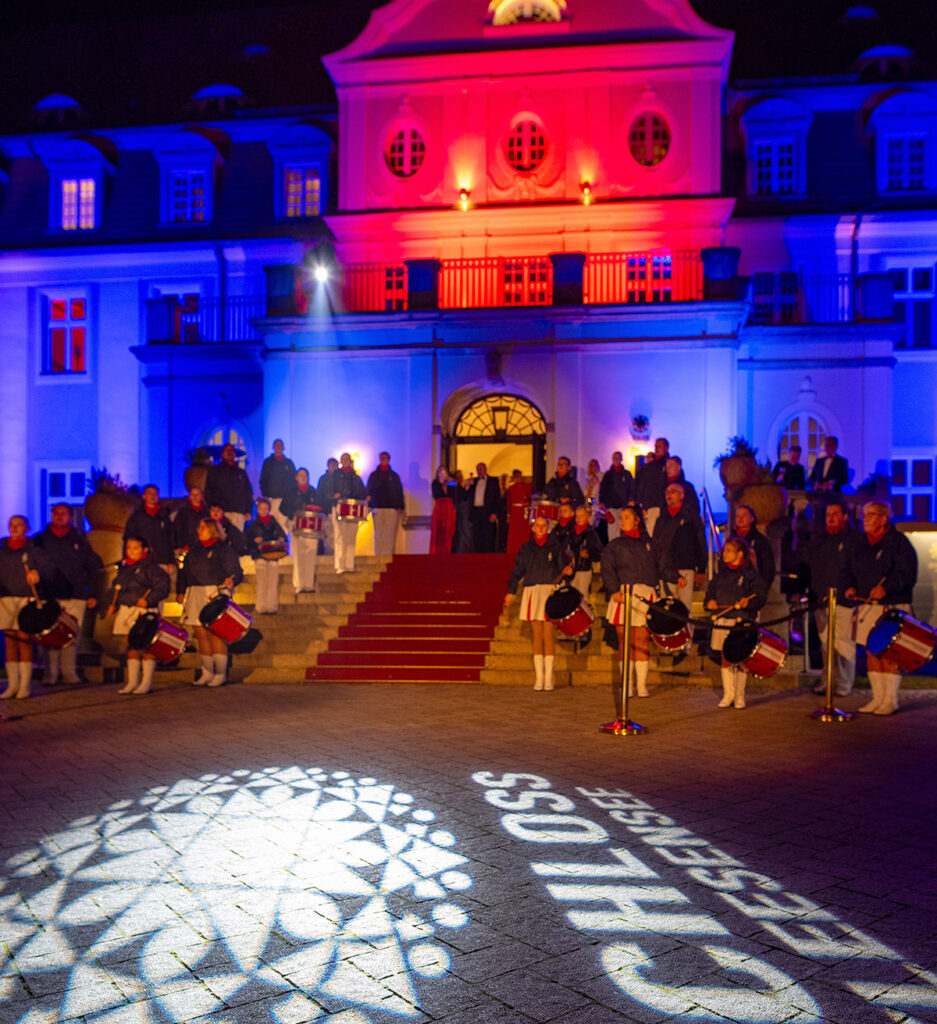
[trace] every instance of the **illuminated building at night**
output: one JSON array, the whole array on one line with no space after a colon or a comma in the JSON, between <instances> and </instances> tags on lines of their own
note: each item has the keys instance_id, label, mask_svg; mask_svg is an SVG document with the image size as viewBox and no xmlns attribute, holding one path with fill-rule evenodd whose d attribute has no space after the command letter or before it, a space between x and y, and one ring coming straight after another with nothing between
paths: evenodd
<instances>
[{"instance_id":1,"label":"illuminated building at night","mask_svg":"<svg viewBox=\"0 0 937 1024\"><path fill-rule=\"evenodd\" d=\"M7 420L0 517L25 509L37 526L53 500L79 500L92 464L179 495L189 449L230 439L244 446L253 480L277 436L292 459L319 476L328 457L348 449L368 473L387 448L404 483L412 524L400 544L426 551L431 477L440 461L465 470L483 458L495 474L519 467L540 483L562 453L578 464L646 451L648 437L667 436L693 482L722 495L712 463L730 435L743 434L769 458L799 441L810 464L828 434L837 435L856 487L875 471L891 472L897 513L916 520L934 518L937 370L933 320L937 255L937 83L900 47L869 48L842 75L757 81L731 78L734 34L704 21L685 0L496 0L455 5L441 0L393 0L346 47L323 58L337 94L337 107L252 108L236 86L205 87L179 122L96 130L75 99L49 96L34 110L38 128L0 136L0 324L4 353L0 381Z\"/></svg>"}]
</instances>

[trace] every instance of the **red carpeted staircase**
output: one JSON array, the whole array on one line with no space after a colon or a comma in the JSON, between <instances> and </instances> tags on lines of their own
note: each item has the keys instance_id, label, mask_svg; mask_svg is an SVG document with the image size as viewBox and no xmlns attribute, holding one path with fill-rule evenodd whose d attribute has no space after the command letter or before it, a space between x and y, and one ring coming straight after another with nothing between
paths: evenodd
<instances>
[{"instance_id":1,"label":"red carpeted staircase","mask_svg":"<svg viewBox=\"0 0 937 1024\"><path fill-rule=\"evenodd\" d=\"M306 670L307 682L479 682L499 618L513 558L502 554L462 554L454 555L396 555L373 588L312 667Z\"/></svg>"}]
</instances>

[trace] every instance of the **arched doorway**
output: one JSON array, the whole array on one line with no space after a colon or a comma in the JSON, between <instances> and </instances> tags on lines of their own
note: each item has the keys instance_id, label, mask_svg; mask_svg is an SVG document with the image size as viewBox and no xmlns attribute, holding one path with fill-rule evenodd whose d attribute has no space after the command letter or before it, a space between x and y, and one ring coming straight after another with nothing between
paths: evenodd
<instances>
[{"instance_id":1,"label":"arched doorway","mask_svg":"<svg viewBox=\"0 0 937 1024\"><path fill-rule=\"evenodd\" d=\"M535 492L543 489L546 472L546 422L538 408L524 398L506 393L496 393L483 396L469 403L458 416L452 433L443 437L443 461L452 473L461 469L466 477L473 473L477 462L486 462L490 476L509 475L517 467L531 483Z\"/></svg>"}]
</instances>

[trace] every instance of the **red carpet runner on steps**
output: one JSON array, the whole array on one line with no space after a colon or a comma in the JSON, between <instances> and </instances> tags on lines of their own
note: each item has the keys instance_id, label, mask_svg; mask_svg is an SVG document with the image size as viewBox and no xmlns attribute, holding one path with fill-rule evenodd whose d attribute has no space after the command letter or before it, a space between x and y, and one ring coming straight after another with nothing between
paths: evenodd
<instances>
[{"instance_id":1,"label":"red carpet runner on steps","mask_svg":"<svg viewBox=\"0 0 937 1024\"><path fill-rule=\"evenodd\" d=\"M478 682L498 622L513 558L502 554L462 554L454 555L396 555L374 587L352 615L306 675L309 682Z\"/></svg>"}]
</instances>

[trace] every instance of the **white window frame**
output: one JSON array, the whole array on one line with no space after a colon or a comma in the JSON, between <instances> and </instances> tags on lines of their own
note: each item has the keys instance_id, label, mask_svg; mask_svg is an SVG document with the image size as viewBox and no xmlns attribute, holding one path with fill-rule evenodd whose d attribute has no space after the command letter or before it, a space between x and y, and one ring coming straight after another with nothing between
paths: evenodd
<instances>
[{"instance_id":1,"label":"white window frame","mask_svg":"<svg viewBox=\"0 0 937 1024\"><path fill-rule=\"evenodd\" d=\"M807 191L806 141L812 118L812 112L789 99L766 98L752 105L741 117L740 126L745 143L746 163L746 193L753 198L783 201L803 198ZM769 149L771 153L771 191L759 191L758 156L760 147ZM780 146L791 146L792 165L790 189L781 190L778 153Z\"/></svg>"},{"instance_id":2,"label":"white window frame","mask_svg":"<svg viewBox=\"0 0 937 1024\"><path fill-rule=\"evenodd\" d=\"M300 123L286 126L268 142L267 147L273 159L273 188L274 214L277 219L295 221L322 215L327 208L329 193L328 167L332 141L319 129L307 124ZM287 174L289 170L315 171L319 180L319 214L308 214L303 217L288 217L287 188Z\"/></svg>"},{"instance_id":3,"label":"white window frame","mask_svg":"<svg viewBox=\"0 0 937 1024\"><path fill-rule=\"evenodd\" d=\"M76 235L98 230L102 222L105 185L106 178L115 168L97 147L82 139L68 139L57 143L41 157L49 173L49 232ZM75 182L75 202L72 207L66 200L66 183ZM81 197L82 187L86 193L84 203Z\"/></svg>"},{"instance_id":4,"label":"white window frame","mask_svg":"<svg viewBox=\"0 0 937 1024\"><path fill-rule=\"evenodd\" d=\"M888 196L912 198L937 192L937 98L917 90L904 90L888 97L872 110L867 126L874 137L875 172L878 194ZM893 187L890 171L892 144L923 139L923 187L908 188L903 182L900 188Z\"/></svg>"},{"instance_id":5,"label":"white window frame","mask_svg":"<svg viewBox=\"0 0 937 1024\"><path fill-rule=\"evenodd\" d=\"M322 174L318 164L286 164L283 169L281 178L282 196L285 217L290 220L306 219L321 216L322 210ZM300 187L297 194L298 198L295 211L291 202L290 181L290 174L298 175ZM314 209L309 209L309 181L314 175L315 184Z\"/></svg>"},{"instance_id":6,"label":"white window frame","mask_svg":"<svg viewBox=\"0 0 937 1024\"><path fill-rule=\"evenodd\" d=\"M160 166L160 223L165 228L179 228L187 226L208 225L213 221L216 191L222 165L222 159L215 145L196 130L186 130L176 134L165 147L155 149L154 154ZM201 175L204 188L202 203L203 216L200 220L186 219L175 220L176 183L179 176Z\"/></svg>"},{"instance_id":7,"label":"white window frame","mask_svg":"<svg viewBox=\"0 0 937 1024\"><path fill-rule=\"evenodd\" d=\"M35 533L41 530L50 522L52 505L65 503L71 506L83 506L87 493L87 482L90 478L90 469L93 459L83 460L59 460L37 462L33 464L35 484L35 501L30 512L30 533ZM43 495L43 472L47 479L51 473L64 473L68 479L67 489L68 493L62 497L51 498L48 494ZM80 497L71 495L71 474L82 473L85 481L83 493ZM80 515L74 515L75 524L79 531L84 531L84 524Z\"/></svg>"},{"instance_id":8,"label":"white window frame","mask_svg":"<svg viewBox=\"0 0 937 1024\"><path fill-rule=\"evenodd\" d=\"M95 335L96 317L93 289L87 286L64 286L60 287L44 287L36 290L36 323L38 327L36 378L39 384L86 384L92 380L94 346L91 342ZM62 300L69 304L76 299L84 301L86 314L82 324L85 330L84 343L84 369L77 371L69 369L57 372L47 369L51 330L53 322L51 318L51 304L53 300ZM66 352L71 352L70 338L66 338ZM70 317L61 322L66 329L71 322Z\"/></svg>"},{"instance_id":9,"label":"white window frame","mask_svg":"<svg viewBox=\"0 0 937 1024\"><path fill-rule=\"evenodd\" d=\"M889 466L891 471L891 463L901 461L906 464L906 484L897 486L892 482L891 489L892 497L900 496L905 498L906 506L906 516L896 517L901 521L918 521L912 515L913 498L917 496L928 496L930 509L929 522L937 522L937 453L934 449L918 448L904 448L893 450ZM927 485L914 485L913 480L913 463L917 461L925 461L931 464L931 483Z\"/></svg>"}]
</instances>

